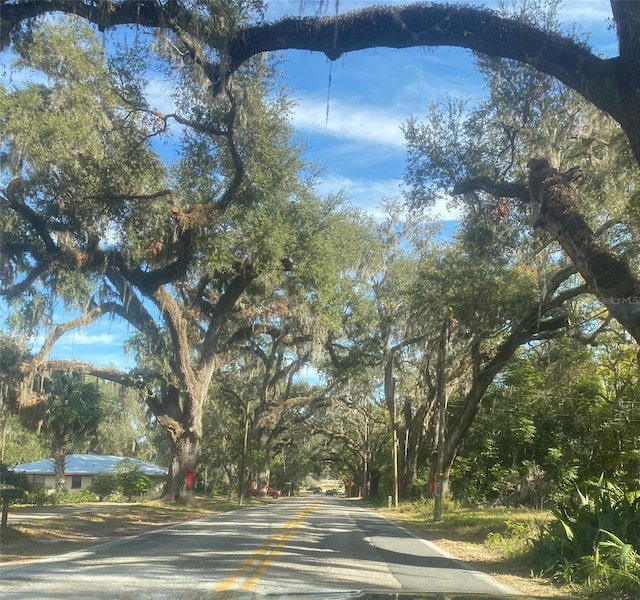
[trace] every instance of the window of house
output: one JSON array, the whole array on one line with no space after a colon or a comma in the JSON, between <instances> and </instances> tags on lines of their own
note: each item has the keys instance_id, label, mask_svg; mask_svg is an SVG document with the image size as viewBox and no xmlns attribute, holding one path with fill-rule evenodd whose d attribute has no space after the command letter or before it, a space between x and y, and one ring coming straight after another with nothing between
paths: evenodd
<instances>
[{"instance_id":1,"label":"window of house","mask_svg":"<svg viewBox=\"0 0 640 600\"><path fill-rule=\"evenodd\" d=\"M71 487L73 489L80 489L82 486L82 477L79 475L74 475L72 476Z\"/></svg>"},{"instance_id":2,"label":"window of house","mask_svg":"<svg viewBox=\"0 0 640 600\"><path fill-rule=\"evenodd\" d=\"M35 484L45 485L45 475L32 475L32 482Z\"/></svg>"}]
</instances>

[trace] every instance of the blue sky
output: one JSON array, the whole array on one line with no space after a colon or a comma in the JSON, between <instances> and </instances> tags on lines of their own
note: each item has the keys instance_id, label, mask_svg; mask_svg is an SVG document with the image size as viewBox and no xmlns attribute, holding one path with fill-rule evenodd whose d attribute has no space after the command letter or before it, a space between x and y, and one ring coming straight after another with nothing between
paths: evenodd
<instances>
[{"instance_id":1,"label":"blue sky","mask_svg":"<svg viewBox=\"0 0 640 600\"><path fill-rule=\"evenodd\" d=\"M482 81L474 68L471 54L461 49L381 49L349 53L332 64L322 54L297 51L285 53L283 66L285 79L295 103L291 121L299 137L307 146L306 159L324 166L318 189L321 195L343 192L353 204L374 215L378 215L381 199L400 195L405 153L401 127L410 115L423 116L429 103L451 97L479 98L483 93ZM116 320L105 320L61 339L51 357L62 359L74 358L98 364L112 364L123 368L132 365L125 357L122 345L128 334L126 324ZM607 26L612 14L608 0L566 0L560 12L561 21L568 26L576 22L584 32L591 32L591 43L598 53L607 56L617 55L615 33ZM286 15L313 15L321 3L331 15L335 12L334 0L272 0L267 15L269 20ZM339 0L339 11L344 12L375 4L403 4L407 2ZM446 207L445 200L433 209L443 220L454 220L457 214ZM497 9L497 1L490 0L481 4ZM466 4L480 4L469 0Z\"/></svg>"},{"instance_id":2,"label":"blue sky","mask_svg":"<svg viewBox=\"0 0 640 600\"><path fill-rule=\"evenodd\" d=\"M405 152L401 126L410 115L423 116L429 103L451 97L477 98L483 94L483 83L474 67L473 58L468 51L456 48L425 49L419 48L397 50L382 48L346 54L333 64L320 53L295 51L286 53L284 68L297 105L292 119L293 125L308 145L307 158L325 166L320 187L320 192L333 192L342 188L354 204L376 214L382 196L398 196L404 168ZM612 12L608 0L566 0L560 12L561 21L569 26L575 22L586 32L591 32L592 46L603 55L617 55L615 33L606 26ZM270 3L272 12L279 17L293 6L293 15L299 6L303 7L303 14L313 14L318 2L290 0L275 0ZM339 11L345 12L366 6L383 4L400 5L408 2L339 0ZM433 211L445 219L456 218L456 213L448 210L444 199ZM453 4L479 4L496 9L498 1L481 2L449 0ZM323 0L330 15L335 11L333 0Z\"/></svg>"}]
</instances>

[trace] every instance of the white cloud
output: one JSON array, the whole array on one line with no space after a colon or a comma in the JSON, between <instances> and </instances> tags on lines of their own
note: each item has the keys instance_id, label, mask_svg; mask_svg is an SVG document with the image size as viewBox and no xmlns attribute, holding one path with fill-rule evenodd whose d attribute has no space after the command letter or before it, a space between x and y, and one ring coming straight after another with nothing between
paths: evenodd
<instances>
[{"instance_id":1,"label":"white cloud","mask_svg":"<svg viewBox=\"0 0 640 600\"><path fill-rule=\"evenodd\" d=\"M379 219L384 217L384 212L382 208L382 199L387 198L398 198L402 203L402 188L403 184L400 179L376 180L351 178L337 174L331 174L320 178L316 188L318 193L322 196L343 192L351 205L363 210L374 218ZM460 219L461 213L460 209L456 207L449 207L450 197L442 194L437 200L435 205L427 211L435 218L444 221L455 221Z\"/></svg>"},{"instance_id":2,"label":"white cloud","mask_svg":"<svg viewBox=\"0 0 640 600\"><path fill-rule=\"evenodd\" d=\"M109 333L102 333L90 334L83 332L76 332L71 335L71 341L73 345L98 345L103 346L116 344L121 345L122 343L122 338L117 335Z\"/></svg>"},{"instance_id":3,"label":"white cloud","mask_svg":"<svg viewBox=\"0 0 640 600\"><path fill-rule=\"evenodd\" d=\"M460 220L462 214L459 206L449 206L452 199L449 195L442 193L437 199L435 205L427 211L435 218L444 221L456 221Z\"/></svg>"},{"instance_id":4,"label":"white cloud","mask_svg":"<svg viewBox=\"0 0 640 600\"><path fill-rule=\"evenodd\" d=\"M343 192L347 199L348 203L363 210L374 217L382 217L381 202L384 198L399 197L402 182L398 179L382 180L358 179L336 174L330 174L325 177L321 177L316 187L318 193L322 196Z\"/></svg>"},{"instance_id":5,"label":"white cloud","mask_svg":"<svg viewBox=\"0 0 640 600\"><path fill-rule=\"evenodd\" d=\"M304 97L299 99L291 114L291 124L300 131L314 133L339 139L357 141L363 143L389 146L393 148L404 148L404 137L400 128L405 116L392 111L382 110L372 106L360 106L329 99L327 116L327 101L317 98Z\"/></svg>"},{"instance_id":6,"label":"white cloud","mask_svg":"<svg viewBox=\"0 0 640 600\"><path fill-rule=\"evenodd\" d=\"M74 346L98 346L102 347L115 345L122 346L123 339L120 334L110 333L89 333L76 331L70 332L61 337L55 347L57 350L68 349ZM45 341L45 334L40 334L31 340L36 351Z\"/></svg>"},{"instance_id":7,"label":"white cloud","mask_svg":"<svg viewBox=\"0 0 640 600\"><path fill-rule=\"evenodd\" d=\"M572 22L587 25L591 25L599 23L604 24L606 20L612 18L611 6L609 0L565 0L561 6L559 12L560 18L567 23Z\"/></svg>"},{"instance_id":8,"label":"white cloud","mask_svg":"<svg viewBox=\"0 0 640 600\"><path fill-rule=\"evenodd\" d=\"M151 78L148 83L145 90L146 97L151 107L165 114L169 114L176 111L176 105L174 100L170 95L176 83L165 79L155 78Z\"/></svg>"}]
</instances>

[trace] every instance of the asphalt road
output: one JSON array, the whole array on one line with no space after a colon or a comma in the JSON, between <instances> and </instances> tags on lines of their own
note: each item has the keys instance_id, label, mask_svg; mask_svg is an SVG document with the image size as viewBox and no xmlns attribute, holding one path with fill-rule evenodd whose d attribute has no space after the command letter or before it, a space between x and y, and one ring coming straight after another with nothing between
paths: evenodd
<instances>
[{"instance_id":1,"label":"asphalt road","mask_svg":"<svg viewBox=\"0 0 640 600\"><path fill-rule=\"evenodd\" d=\"M289 594L296 598L313 592L316 598L346 597L343 592L363 589L490 593L515 593L488 576L471 570L426 542L373 513L356 507L341 498L307 497L280 500L264 506L225 513L161 529L134 537L107 543L86 550L0 570L0 594L5 600L43 598L91 598L170 599L254 597L249 592L259 594Z\"/></svg>"}]
</instances>

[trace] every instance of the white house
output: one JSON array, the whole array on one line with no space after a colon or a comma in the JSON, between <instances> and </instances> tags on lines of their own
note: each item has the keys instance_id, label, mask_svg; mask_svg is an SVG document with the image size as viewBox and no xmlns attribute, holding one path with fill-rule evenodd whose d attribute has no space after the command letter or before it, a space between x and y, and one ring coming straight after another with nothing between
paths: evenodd
<instances>
[{"instance_id":1,"label":"white house","mask_svg":"<svg viewBox=\"0 0 640 600\"><path fill-rule=\"evenodd\" d=\"M132 458L107 455L79 454L70 454L65 457L65 478L66 488L70 490L89 488L95 475L107 471L113 471L118 464L125 460L129 461L149 477L156 480L163 479L167 474L167 469L151 463ZM56 487L56 481L54 465L54 458L21 464L10 468L13 472L26 474L33 483L40 484L52 489Z\"/></svg>"}]
</instances>

